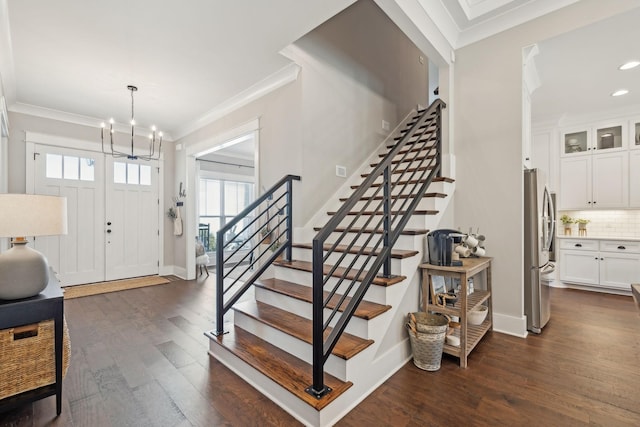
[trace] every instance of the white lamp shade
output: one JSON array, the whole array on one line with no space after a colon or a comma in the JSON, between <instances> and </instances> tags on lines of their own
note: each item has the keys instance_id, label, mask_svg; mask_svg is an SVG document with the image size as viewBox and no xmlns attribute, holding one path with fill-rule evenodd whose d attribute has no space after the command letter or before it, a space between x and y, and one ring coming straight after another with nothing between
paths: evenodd
<instances>
[{"instance_id":1,"label":"white lamp shade","mask_svg":"<svg viewBox=\"0 0 640 427\"><path fill-rule=\"evenodd\" d=\"M67 199L63 197L25 194L0 194L0 237L48 236L53 235L67 234Z\"/></svg>"}]
</instances>

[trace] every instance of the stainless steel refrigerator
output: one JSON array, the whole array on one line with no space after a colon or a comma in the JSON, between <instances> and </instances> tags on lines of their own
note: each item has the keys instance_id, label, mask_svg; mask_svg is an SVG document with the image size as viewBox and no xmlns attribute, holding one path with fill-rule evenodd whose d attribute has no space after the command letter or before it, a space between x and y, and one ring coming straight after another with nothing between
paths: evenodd
<instances>
[{"instance_id":1,"label":"stainless steel refrigerator","mask_svg":"<svg viewBox=\"0 0 640 427\"><path fill-rule=\"evenodd\" d=\"M541 280L541 275L550 271L554 266L549 260L549 252L555 231L555 211L550 193L547 187L544 174L539 169L529 169L524 171L524 310L527 320L527 329L535 333L540 333L550 318L549 282Z\"/></svg>"}]
</instances>

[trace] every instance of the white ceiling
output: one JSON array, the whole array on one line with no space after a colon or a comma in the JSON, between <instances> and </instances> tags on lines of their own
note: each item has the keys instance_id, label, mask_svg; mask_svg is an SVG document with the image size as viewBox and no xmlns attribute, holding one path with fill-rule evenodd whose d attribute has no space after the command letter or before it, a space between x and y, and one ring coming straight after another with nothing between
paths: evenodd
<instances>
[{"instance_id":1,"label":"white ceiling","mask_svg":"<svg viewBox=\"0 0 640 427\"><path fill-rule=\"evenodd\" d=\"M11 111L27 111L43 115L61 112L79 122L98 126L100 121L113 117L118 123L127 123L130 115L130 95L125 86L134 83L139 89L135 96L136 120L141 127L157 126L174 137L181 136L234 96L291 65L289 60L278 52L355 1L353 0L321 0L311 1L289 0L191 0L187 2L148 0L0 0L0 66L7 102ZM421 6L437 25L454 49L570 4L577 0L402 0ZM399 0L376 0L381 4Z\"/></svg>"},{"instance_id":2,"label":"white ceiling","mask_svg":"<svg viewBox=\"0 0 640 427\"><path fill-rule=\"evenodd\" d=\"M560 122L599 113L606 115L626 110L633 106L640 106L640 67L622 72L618 67L629 60L640 60L640 7L630 11L542 42L538 43L539 54L533 58L542 84L532 95L532 119L533 123L550 122ZM611 93L621 88L629 89L629 94L618 97L610 97Z\"/></svg>"},{"instance_id":3,"label":"white ceiling","mask_svg":"<svg viewBox=\"0 0 640 427\"><path fill-rule=\"evenodd\" d=\"M10 110L16 102L104 120L113 117L118 123L128 123L130 114L130 95L125 86L132 84L140 89L135 95L136 121L142 126L157 125L166 131L175 132L186 124L204 115L217 105L286 66L290 61L280 55L279 51L350 4L354 0L334 0L312 1L284 0L253 1L191 0L187 2L147 0L3 0L7 7L12 53L11 71L2 72L4 80L13 80L5 83Z\"/></svg>"}]
</instances>

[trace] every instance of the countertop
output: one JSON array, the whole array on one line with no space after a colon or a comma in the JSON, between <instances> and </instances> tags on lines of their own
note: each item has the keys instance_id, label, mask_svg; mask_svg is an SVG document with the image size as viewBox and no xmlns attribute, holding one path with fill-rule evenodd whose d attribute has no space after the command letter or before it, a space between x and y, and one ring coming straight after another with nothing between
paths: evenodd
<instances>
[{"instance_id":1,"label":"countertop","mask_svg":"<svg viewBox=\"0 0 640 427\"><path fill-rule=\"evenodd\" d=\"M600 236L588 236L566 235L557 235L557 239L569 239L592 240L604 240L623 241L627 241L640 242L640 237L624 237Z\"/></svg>"}]
</instances>

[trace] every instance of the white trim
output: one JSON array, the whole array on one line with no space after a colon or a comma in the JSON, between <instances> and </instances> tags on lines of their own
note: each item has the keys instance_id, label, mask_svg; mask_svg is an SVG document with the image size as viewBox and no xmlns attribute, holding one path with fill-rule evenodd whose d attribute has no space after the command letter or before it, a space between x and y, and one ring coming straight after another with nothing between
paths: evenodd
<instances>
[{"instance_id":1,"label":"white trim","mask_svg":"<svg viewBox=\"0 0 640 427\"><path fill-rule=\"evenodd\" d=\"M376 3L385 13L420 50L426 54L428 58L439 66L450 64L451 53L457 36L457 28L444 28L450 25L455 25L448 15L440 15L432 10L427 11L424 6L425 0L375 0ZM436 25L436 20L432 17L432 13L441 18L440 25ZM449 22L445 26L445 21ZM431 4L436 2L428 2Z\"/></svg>"},{"instance_id":2,"label":"white trim","mask_svg":"<svg viewBox=\"0 0 640 427\"><path fill-rule=\"evenodd\" d=\"M0 86L0 90L6 97L7 104L12 105L16 99L16 89L15 68L13 56L13 52L9 19L8 0L0 0Z\"/></svg>"},{"instance_id":3,"label":"white trim","mask_svg":"<svg viewBox=\"0 0 640 427\"><path fill-rule=\"evenodd\" d=\"M197 191L199 182L198 175L198 166L195 158L200 155L204 155L209 150L228 141L249 133L254 131L254 141L256 152L254 174L255 178L254 187L257 190L260 184L259 179L258 159L259 147L259 119L257 118L239 126L216 135L211 138L187 146L185 151L186 183L187 189L194 189L194 194L200 194ZM197 232L198 214L196 201L196 197L187 197L184 204L185 213L183 218L184 222L184 233L187 244L185 245L186 275L186 280L191 280L195 278L195 252L192 245L188 242L194 242ZM178 182L180 177L175 177Z\"/></svg>"},{"instance_id":4,"label":"white trim","mask_svg":"<svg viewBox=\"0 0 640 427\"><path fill-rule=\"evenodd\" d=\"M214 148L225 143L225 142L252 132L259 130L259 118L256 118L227 131L218 134L208 139L191 144L186 149L186 155L196 157L204 155Z\"/></svg>"},{"instance_id":5,"label":"white trim","mask_svg":"<svg viewBox=\"0 0 640 427\"><path fill-rule=\"evenodd\" d=\"M99 153L106 157L100 150L91 148L100 148L100 144L66 137L62 137L33 132L25 131L25 192L32 195L35 191L35 164L34 160L35 146L37 144ZM158 228L159 232L158 243L158 272L163 271L167 268L164 264L164 172L165 167L164 160L161 156L157 164L159 168L158 179Z\"/></svg>"},{"instance_id":6,"label":"white trim","mask_svg":"<svg viewBox=\"0 0 640 427\"><path fill-rule=\"evenodd\" d=\"M11 112L34 116L78 125L96 128L96 140L99 140L100 135L101 123L107 121L93 117L70 113L29 104L19 103L15 103L9 109ZM131 128L130 124L114 123L114 129L117 133L121 133L130 136ZM142 127L135 127L135 136L147 138L150 132L150 129ZM163 142L174 140L170 134L163 132Z\"/></svg>"},{"instance_id":7,"label":"white trim","mask_svg":"<svg viewBox=\"0 0 640 427\"><path fill-rule=\"evenodd\" d=\"M52 135L41 133L25 131L25 143L32 143L65 148L70 148L87 151L97 152L102 153L101 144L99 140L91 141L59 136ZM131 147L118 146L114 146L117 150L126 152ZM149 151L137 149L133 153L143 155ZM159 161L163 161L163 155L161 152Z\"/></svg>"},{"instance_id":8,"label":"white trim","mask_svg":"<svg viewBox=\"0 0 640 427\"><path fill-rule=\"evenodd\" d=\"M214 122L219 119L244 106L293 81L297 80L301 67L294 63L291 63L259 82L223 102L215 108L206 113L201 117L177 129L174 136L179 139Z\"/></svg>"},{"instance_id":9,"label":"white trim","mask_svg":"<svg viewBox=\"0 0 640 427\"><path fill-rule=\"evenodd\" d=\"M534 2L529 2L483 21L464 30L458 35L457 42L454 47L458 49L481 40L518 26L565 7L577 2L579 0L538 0Z\"/></svg>"},{"instance_id":10,"label":"white trim","mask_svg":"<svg viewBox=\"0 0 640 427\"><path fill-rule=\"evenodd\" d=\"M4 136L8 137L10 128L9 123L8 112L4 95L0 99L0 136Z\"/></svg>"},{"instance_id":11,"label":"white trim","mask_svg":"<svg viewBox=\"0 0 640 427\"><path fill-rule=\"evenodd\" d=\"M499 332L523 338L525 338L528 333L526 327L526 316L516 317L504 314L493 312L493 328L494 332Z\"/></svg>"}]
</instances>

